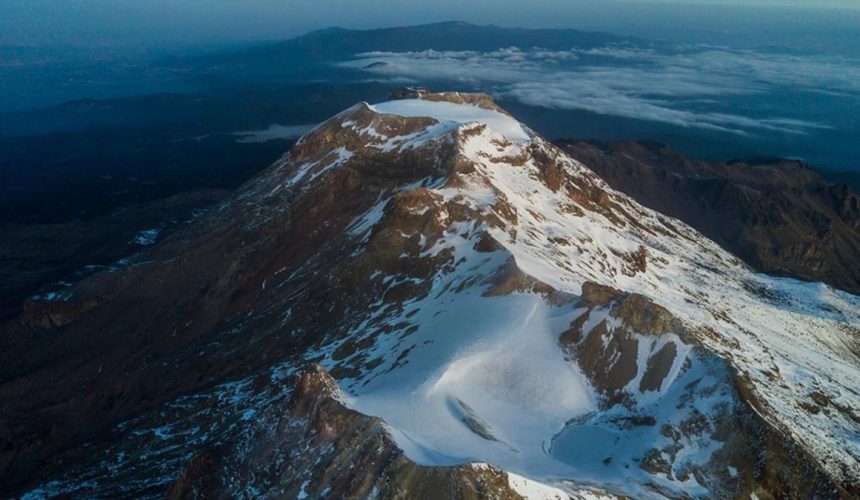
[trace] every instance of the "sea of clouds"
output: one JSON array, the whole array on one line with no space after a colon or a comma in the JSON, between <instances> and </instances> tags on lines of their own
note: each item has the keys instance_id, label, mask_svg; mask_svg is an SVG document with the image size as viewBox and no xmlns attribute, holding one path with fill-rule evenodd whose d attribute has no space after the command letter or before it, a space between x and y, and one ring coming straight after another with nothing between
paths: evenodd
<instances>
[{"instance_id":1,"label":"sea of clouds","mask_svg":"<svg viewBox=\"0 0 860 500\"><path fill-rule=\"evenodd\" d=\"M744 135L773 132L791 134L806 134L815 129L829 129L838 125L817 114L793 109L792 97L782 107L775 96L790 95L802 102L823 98L831 102L860 97L860 61L847 58L769 51L736 50L723 47L697 45L648 47L625 43L596 48L560 50L512 47L488 52L462 51L374 52L359 54L339 65L398 82L453 81L488 90L498 98L513 99L528 105L551 108L583 110L603 114ZM777 100L777 104L764 109L739 105L750 97Z\"/></svg>"}]
</instances>

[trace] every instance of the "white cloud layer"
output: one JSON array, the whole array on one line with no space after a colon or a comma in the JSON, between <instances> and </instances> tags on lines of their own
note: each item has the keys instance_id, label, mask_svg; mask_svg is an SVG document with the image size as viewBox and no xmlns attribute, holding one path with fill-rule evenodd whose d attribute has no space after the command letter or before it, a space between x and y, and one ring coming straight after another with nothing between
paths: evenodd
<instances>
[{"instance_id":1,"label":"white cloud layer","mask_svg":"<svg viewBox=\"0 0 860 500\"><path fill-rule=\"evenodd\" d=\"M809 92L854 98L860 95L860 61L747 51L701 46L684 48L670 52L626 45L585 49L555 50L510 48L486 52L461 51L377 52L358 54L355 59L341 64L382 76L419 81L450 80L490 89L496 96L515 99L525 104L550 108L577 109L603 114L741 134L770 131L801 134L813 129L830 128L830 124L800 119L789 109L777 116L750 116L735 107L720 106L720 100L733 96L762 95L780 91Z\"/></svg>"}]
</instances>

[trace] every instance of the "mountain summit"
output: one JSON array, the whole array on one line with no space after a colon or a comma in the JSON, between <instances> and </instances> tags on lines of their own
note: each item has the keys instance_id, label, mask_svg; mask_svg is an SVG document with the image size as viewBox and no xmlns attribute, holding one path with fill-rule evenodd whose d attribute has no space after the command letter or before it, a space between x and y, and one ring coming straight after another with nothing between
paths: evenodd
<instances>
[{"instance_id":1,"label":"mountain summit","mask_svg":"<svg viewBox=\"0 0 860 500\"><path fill-rule=\"evenodd\" d=\"M522 497L667 496L848 496L860 493L860 392L860 298L822 285L759 274L682 222L639 205L501 109L486 95L412 90L379 104L358 103L310 131L283 157L206 216L121 265L83 280L61 297L33 298L21 325L2 332L3 342L35 353L29 359L3 359L2 484L33 494L311 497L378 496Z\"/></svg>"}]
</instances>

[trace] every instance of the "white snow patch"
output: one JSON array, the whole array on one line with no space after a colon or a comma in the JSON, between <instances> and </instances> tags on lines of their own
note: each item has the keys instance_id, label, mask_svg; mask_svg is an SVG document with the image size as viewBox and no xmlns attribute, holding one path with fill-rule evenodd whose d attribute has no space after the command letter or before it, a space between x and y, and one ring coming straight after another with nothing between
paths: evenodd
<instances>
[{"instance_id":1,"label":"white snow patch","mask_svg":"<svg viewBox=\"0 0 860 500\"><path fill-rule=\"evenodd\" d=\"M366 414L382 416L390 426L395 440L410 458L426 465L447 465L489 458L494 465L540 476L572 471L546 455L544 447L570 418L594 410L594 398L587 381L574 364L567 362L558 348L554 332L570 321L569 311L557 310L546 305L539 296L526 295L488 298L466 291L414 304L419 310L411 320L419 329L406 338L416 351L407 364L396 369L391 376L378 376L366 384L350 386L352 408ZM397 341L394 334L380 341L374 350L397 357L401 349L384 344ZM477 317L483 318L477 323L471 320Z\"/></svg>"},{"instance_id":2,"label":"white snow patch","mask_svg":"<svg viewBox=\"0 0 860 500\"><path fill-rule=\"evenodd\" d=\"M410 117L431 117L443 123L463 124L473 122L484 123L510 140L529 141L531 137L517 120L505 114L492 110L471 105L415 99L408 99L383 102L369 107L378 113L389 114Z\"/></svg>"},{"instance_id":3,"label":"white snow patch","mask_svg":"<svg viewBox=\"0 0 860 500\"><path fill-rule=\"evenodd\" d=\"M513 473L507 473L510 487L516 492L527 500L567 500L571 497L562 490L531 480Z\"/></svg>"}]
</instances>

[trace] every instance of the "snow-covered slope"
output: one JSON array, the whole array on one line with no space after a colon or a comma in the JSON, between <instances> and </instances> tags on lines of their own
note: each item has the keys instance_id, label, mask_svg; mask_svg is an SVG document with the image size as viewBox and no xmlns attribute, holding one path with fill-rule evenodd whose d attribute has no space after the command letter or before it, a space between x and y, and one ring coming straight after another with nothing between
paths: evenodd
<instances>
[{"instance_id":1,"label":"snow-covered slope","mask_svg":"<svg viewBox=\"0 0 860 500\"><path fill-rule=\"evenodd\" d=\"M570 479L580 483L609 484L620 493L643 493L628 481L656 481L634 461L658 444L660 424L680 415L685 386L708 378L718 381L711 391L693 392L695 411L707 415L738 397L730 386L735 369L751 403L763 417L810 452L836 479L858 481L860 449L857 418L860 406L858 356L859 298L822 285L756 274L718 246L681 223L644 208L605 185L591 172L505 114L471 105L413 99L369 106L372 112L409 117L432 117L435 121L412 133L409 141L385 138L383 148L437 148L452 143L458 162L470 165L447 179L427 179L420 188L423 202L409 209L414 213L435 216L441 232L403 234L420 242L414 254L403 253L402 259L421 259L445 254L448 264L432 275L432 288L426 295L405 300L397 310L382 303L343 340L322 349L330 368L346 361L335 353L341 345L368 339L369 350L352 355L375 360L371 369L341 380L355 409L384 418L400 446L417 462L437 465L479 460L547 483ZM640 342L637 367L640 380L649 356L672 339L677 345L675 361L656 391L639 391L634 380L628 392L633 402L623 411L655 417L659 424L642 432L625 432L606 423L594 385L558 346L558 337L584 310L574 301L560 305L524 288L509 294L488 294L488 288L512 261L519 272L559 293L580 296L586 281L644 295L680 319L689 337ZM708 462L722 444L707 437L684 444L686 455L671 462L676 469ZM656 480L669 491L705 494L704 486L691 475L680 481L678 472ZM353 226L369 233L385 225L386 198ZM403 274L384 276L390 289L416 278ZM497 245L491 252L476 250L486 233ZM357 133L370 139L384 135L365 125ZM458 218L452 214L453 206L472 215ZM409 333L373 334L380 328ZM823 412L813 399L827 401ZM729 362L722 366L710 352Z\"/></svg>"},{"instance_id":2,"label":"snow-covered slope","mask_svg":"<svg viewBox=\"0 0 860 500\"><path fill-rule=\"evenodd\" d=\"M407 117L425 117L430 116L444 125L456 125L474 122L486 124L495 131L508 139L519 141L527 141L531 138L520 123L511 117L498 111L487 109L472 105L461 104L443 101L430 101L418 99L406 99L389 101L370 106L370 109L378 113L395 115Z\"/></svg>"}]
</instances>

